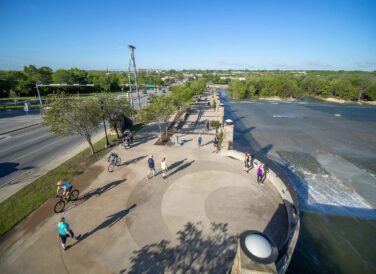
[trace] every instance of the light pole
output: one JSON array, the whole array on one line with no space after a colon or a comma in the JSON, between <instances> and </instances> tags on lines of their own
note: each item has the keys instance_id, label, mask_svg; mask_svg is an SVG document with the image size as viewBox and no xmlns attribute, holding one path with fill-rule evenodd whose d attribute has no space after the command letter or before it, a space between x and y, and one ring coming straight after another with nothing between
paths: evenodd
<instances>
[{"instance_id":1,"label":"light pole","mask_svg":"<svg viewBox=\"0 0 376 274\"><path fill-rule=\"evenodd\" d=\"M40 94L39 87L38 83L36 83L36 88L38 95L39 100L41 108L43 108L43 106Z\"/></svg>"},{"instance_id":2,"label":"light pole","mask_svg":"<svg viewBox=\"0 0 376 274\"><path fill-rule=\"evenodd\" d=\"M104 128L106 139L106 144L105 148L109 147L109 143L107 134L106 125L104 117L104 112L103 114L104 106L104 102L103 98L100 98L100 105L102 112L102 116Z\"/></svg>"}]
</instances>

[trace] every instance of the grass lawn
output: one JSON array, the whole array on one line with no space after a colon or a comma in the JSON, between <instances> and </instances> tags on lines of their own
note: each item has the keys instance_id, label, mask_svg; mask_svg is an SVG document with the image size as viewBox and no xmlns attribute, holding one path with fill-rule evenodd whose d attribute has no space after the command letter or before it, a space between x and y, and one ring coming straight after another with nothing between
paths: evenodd
<instances>
[{"instance_id":1,"label":"grass lawn","mask_svg":"<svg viewBox=\"0 0 376 274\"><path fill-rule=\"evenodd\" d=\"M56 183L60 178L70 181L75 177L83 173L89 166L93 164L109 152L111 148L103 149L105 144L105 137L93 145L97 152L93 155L90 154L90 148L86 149L49 172L42 176L32 183L26 186L4 201L0 203L0 236L4 234L26 217L51 197L56 194ZM137 124L132 127L132 131L138 131L144 125L140 124ZM110 143L113 144L117 141L116 136L109 136Z\"/></svg>"}]
</instances>

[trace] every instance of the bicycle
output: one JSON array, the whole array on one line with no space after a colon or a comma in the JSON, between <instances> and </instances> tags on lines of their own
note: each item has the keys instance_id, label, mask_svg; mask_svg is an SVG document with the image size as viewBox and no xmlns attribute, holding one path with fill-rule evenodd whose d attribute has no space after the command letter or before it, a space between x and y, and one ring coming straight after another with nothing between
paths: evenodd
<instances>
[{"instance_id":1,"label":"bicycle","mask_svg":"<svg viewBox=\"0 0 376 274\"><path fill-rule=\"evenodd\" d=\"M54 208L54 212L56 213L60 213L63 211L64 211L66 204L71 201L76 201L78 198L79 194L79 190L75 189L69 193L67 197L61 195L57 195L54 197L59 198L59 201L55 204Z\"/></svg>"},{"instance_id":2,"label":"bicycle","mask_svg":"<svg viewBox=\"0 0 376 274\"><path fill-rule=\"evenodd\" d=\"M115 167L115 166L119 166L121 163L121 158L119 157L115 158L117 159L112 159L111 162L108 167L108 172L113 172L113 171Z\"/></svg>"}]
</instances>

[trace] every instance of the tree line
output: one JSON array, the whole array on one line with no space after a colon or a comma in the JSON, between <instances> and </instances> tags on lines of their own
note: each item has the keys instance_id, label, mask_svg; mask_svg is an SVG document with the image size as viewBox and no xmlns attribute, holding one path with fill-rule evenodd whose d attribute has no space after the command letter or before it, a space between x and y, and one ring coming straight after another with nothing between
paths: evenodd
<instances>
[{"instance_id":1,"label":"tree line","mask_svg":"<svg viewBox=\"0 0 376 274\"><path fill-rule=\"evenodd\" d=\"M161 139L163 130L167 136L168 122L171 116L172 115L181 111L183 108L188 106L192 101L195 95L201 94L205 91L206 87L206 81L203 79L197 79L182 85L176 85L170 87L171 95L164 95L152 97L151 103L146 107L141 110L140 115L141 118L144 123L154 122L158 125L160 133L160 137Z\"/></svg>"},{"instance_id":2,"label":"tree line","mask_svg":"<svg viewBox=\"0 0 376 274\"><path fill-rule=\"evenodd\" d=\"M261 97L265 97L278 96L284 98L298 98L309 97L322 98L333 97L342 99L355 101L357 100L372 101L376 100L376 72L322 72L314 71L303 74L285 73L273 73L247 75L245 80L231 80L228 85L228 91L231 98L236 99L255 99Z\"/></svg>"},{"instance_id":3,"label":"tree line","mask_svg":"<svg viewBox=\"0 0 376 274\"><path fill-rule=\"evenodd\" d=\"M160 136L162 136L162 127L165 126L166 133L169 119L172 115L191 103L195 95L201 94L205 91L206 83L204 80L200 79L181 85L172 86L170 95L153 96L149 105L145 107L138 114L130 105L129 100L125 97L115 95L105 91L96 94L96 95L89 97L72 96L63 92L59 92L49 96L49 103L48 107L42 110L43 120L44 124L49 127L49 130L61 136L68 136L78 134L89 144L92 154L95 153L92 141L92 135L99 127L104 119L120 139L123 130L132 126L132 117L139 116L144 123L154 122L159 126L160 132Z\"/></svg>"},{"instance_id":4,"label":"tree line","mask_svg":"<svg viewBox=\"0 0 376 274\"><path fill-rule=\"evenodd\" d=\"M128 74L124 72L108 71L83 70L76 68L52 70L50 67L44 66L38 68L32 64L24 67L21 71L10 70L6 71L0 71L0 98L6 98L12 95L11 97L20 96L36 96L36 91L35 87L36 83L47 84L55 83L71 85L78 84L80 85L93 84L94 87L67 87L61 86L57 87L43 87L43 94L50 94L57 91L62 91L66 93L85 93L101 91L115 91L128 90ZM138 74L138 82L141 87L148 84L161 85L169 84L173 78L182 78L182 73L172 70L170 71L160 72L140 71Z\"/></svg>"}]
</instances>

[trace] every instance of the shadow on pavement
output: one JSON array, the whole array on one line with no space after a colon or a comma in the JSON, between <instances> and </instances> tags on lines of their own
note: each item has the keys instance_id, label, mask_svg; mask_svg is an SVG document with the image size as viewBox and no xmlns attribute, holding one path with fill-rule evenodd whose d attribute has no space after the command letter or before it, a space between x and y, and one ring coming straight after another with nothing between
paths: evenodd
<instances>
[{"instance_id":1,"label":"shadow on pavement","mask_svg":"<svg viewBox=\"0 0 376 274\"><path fill-rule=\"evenodd\" d=\"M118 166L126 166L133 163L136 163L147 157L147 155L143 155L145 156L140 156L138 157L124 162L120 165Z\"/></svg>"},{"instance_id":2,"label":"shadow on pavement","mask_svg":"<svg viewBox=\"0 0 376 274\"><path fill-rule=\"evenodd\" d=\"M236 249L236 237L227 234L228 224L222 223L211 223L210 232L204 233L201 222L196 223L188 222L183 229L176 233L176 237L179 243L174 247L168 240L163 240L158 243L145 245L134 253L130 260L130 269L123 269L119 273L226 273L230 270L232 262Z\"/></svg>"},{"instance_id":3,"label":"shadow on pavement","mask_svg":"<svg viewBox=\"0 0 376 274\"><path fill-rule=\"evenodd\" d=\"M136 207L136 204L133 204L132 206L127 209L121 210L113 214L106 217L106 221L105 219L102 223L92 230L83 234L78 242L80 242L91 236L93 234L102 229L104 229L110 227L114 225L126 216L127 216L130 211L131 210Z\"/></svg>"},{"instance_id":4,"label":"shadow on pavement","mask_svg":"<svg viewBox=\"0 0 376 274\"><path fill-rule=\"evenodd\" d=\"M170 171L173 168L178 167L170 173L169 172L165 178L167 178L184 169L188 167L194 163L195 161L193 160L189 162L183 164L183 163L186 159L183 160L178 162L176 162L170 166L169 167Z\"/></svg>"},{"instance_id":5,"label":"shadow on pavement","mask_svg":"<svg viewBox=\"0 0 376 274\"><path fill-rule=\"evenodd\" d=\"M67 207L66 206L65 211L71 210L71 209L76 207L80 205L85 202L91 198L95 196L99 196L117 186L127 180L125 179L121 180L117 180L107 184L101 187L99 187L86 193L78 198L74 203L69 203Z\"/></svg>"},{"instance_id":6,"label":"shadow on pavement","mask_svg":"<svg viewBox=\"0 0 376 274\"><path fill-rule=\"evenodd\" d=\"M135 147L142 144L147 142L153 139L157 138L154 133L142 133L144 134L135 136L135 141L132 143L132 147Z\"/></svg>"},{"instance_id":7,"label":"shadow on pavement","mask_svg":"<svg viewBox=\"0 0 376 274\"><path fill-rule=\"evenodd\" d=\"M14 172L24 170L29 170L33 168L34 167L25 167L20 169L16 167L19 166L19 163L9 162L3 162L5 163L0 163L0 178L4 177Z\"/></svg>"}]
</instances>

